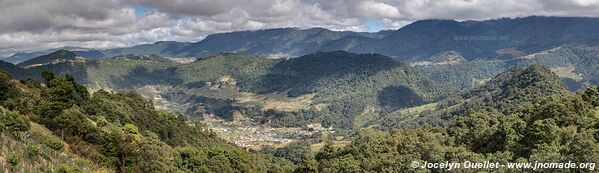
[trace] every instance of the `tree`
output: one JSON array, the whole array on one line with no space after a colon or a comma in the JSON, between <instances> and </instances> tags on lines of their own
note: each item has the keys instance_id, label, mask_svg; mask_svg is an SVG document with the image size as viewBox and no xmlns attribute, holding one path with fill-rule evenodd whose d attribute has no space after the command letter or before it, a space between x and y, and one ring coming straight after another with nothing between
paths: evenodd
<instances>
[{"instance_id":1,"label":"tree","mask_svg":"<svg viewBox=\"0 0 599 173\"><path fill-rule=\"evenodd\" d=\"M79 107L75 105L72 107L63 111L59 116L55 117L52 121L54 124L55 128L60 130L61 136L64 132L64 134L80 137L89 142L96 143L101 143L102 139L103 132L95 126L93 122L88 118L88 116L83 113Z\"/></svg>"},{"instance_id":2,"label":"tree","mask_svg":"<svg viewBox=\"0 0 599 173\"><path fill-rule=\"evenodd\" d=\"M599 106L599 88L597 86L593 86L593 87L586 88L588 89L584 92L583 98L587 101L589 102L595 107Z\"/></svg>"},{"instance_id":3,"label":"tree","mask_svg":"<svg viewBox=\"0 0 599 173\"><path fill-rule=\"evenodd\" d=\"M294 171L294 173L318 173L318 163L313 159L304 159L300 164Z\"/></svg>"},{"instance_id":4,"label":"tree","mask_svg":"<svg viewBox=\"0 0 599 173\"><path fill-rule=\"evenodd\" d=\"M47 86L50 87L50 81L52 81L55 77L55 75L51 72L46 70L42 72L41 75L44 79L46 83Z\"/></svg>"},{"instance_id":5,"label":"tree","mask_svg":"<svg viewBox=\"0 0 599 173\"><path fill-rule=\"evenodd\" d=\"M0 70L0 104L4 105L7 104L2 102L6 101L12 98L17 98L20 92L20 90L15 87L14 84L11 83L12 77L12 75L10 73L3 71Z\"/></svg>"},{"instance_id":6,"label":"tree","mask_svg":"<svg viewBox=\"0 0 599 173\"><path fill-rule=\"evenodd\" d=\"M46 81L48 88L44 90L41 95L44 100L39 113L45 119L44 124L50 127L57 125L53 123L54 118L62 113L63 110L71 108L74 105L81 106L85 105L89 98L89 94L85 88L81 85L76 83L72 77L66 74L64 77L56 77L50 72L42 73L48 81Z\"/></svg>"}]
</instances>

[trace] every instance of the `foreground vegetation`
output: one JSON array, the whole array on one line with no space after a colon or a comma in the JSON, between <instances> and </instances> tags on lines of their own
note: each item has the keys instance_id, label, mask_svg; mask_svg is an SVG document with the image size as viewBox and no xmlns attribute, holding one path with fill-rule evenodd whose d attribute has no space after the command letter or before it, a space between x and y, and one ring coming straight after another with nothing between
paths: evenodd
<instances>
[{"instance_id":1,"label":"foreground vegetation","mask_svg":"<svg viewBox=\"0 0 599 173\"><path fill-rule=\"evenodd\" d=\"M90 95L86 88L75 82L72 76L56 76L48 71L43 73L44 83L30 80L14 81L9 73L1 72L0 77L0 99L2 142L3 162L3 169L25 172L35 172L39 171L52 172L64 171L68 172L93 170L111 172L230 172L280 172L293 169L293 165L284 160L258 153L254 153L225 142L201 124L182 116L156 111L152 103L133 93L113 93L101 90Z\"/></svg>"},{"instance_id":2,"label":"foreground vegetation","mask_svg":"<svg viewBox=\"0 0 599 173\"><path fill-rule=\"evenodd\" d=\"M485 161L505 163L510 162L523 162L558 163L564 162L593 163L599 162L599 91L596 86L579 93L572 93L567 91L556 76L547 69L539 66L534 66L525 69L517 68L501 74L495 78L488 84L468 92L464 92L470 99L458 109L446 111L464 111L456 117L450 118L445 124L435 126L425 125L415 128L380 131L373 129L362 130L356 139L346 146L336 147L332 141L328 142L321 151L313 155L306 151L305 145L291 146L282 155L292 155L297 152L292 158L301 158L299 170L306 172L443 172L443 169L431 169L413 168L410 164L414 161L421 163L425 161L441 163L446 161L455 162L471 161L481 163ZM457 171L470 172L488 171L497 172L528 172L533 170L500 168L496 170L462 169ZM583 172L589 169L552 169L543 171Z\"/></svg>"}]
</instances>

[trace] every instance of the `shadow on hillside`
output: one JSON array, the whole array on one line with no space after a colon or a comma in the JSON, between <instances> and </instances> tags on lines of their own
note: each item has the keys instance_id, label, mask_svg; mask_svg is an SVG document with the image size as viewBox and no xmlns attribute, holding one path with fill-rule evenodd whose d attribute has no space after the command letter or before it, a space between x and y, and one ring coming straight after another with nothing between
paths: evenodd
<instances>
[{"instance_id":1,"label":"shadow on hillside","mask_svg":"<svg viewBox=\"0 0 599 173\"><path fill-rule=\"evenodd\" d=\"M567 87L567 89L574 92L580 90L582 88L582 84L579 82L571 78L560 78L561 82Z\"/></svg>"},{"instance_id":2,"label":"shadow on hillside","mask_svg":"<svg viewBox=\"0 0 599 173\"><path fill-rule=\"evenodd\" d=\"M422 98L409 88L402 86L389 86L378 92L378 100L379 104L383 109L383 111L387 112L391 112L396 110L400 108L404 108L416 106L425 103L424 99Z\"/></svg>"},{"instance_id":3,"label":"shadow on hillside","mask_svg":"<svg viewBox=\"0 0 599 173\"><path fill-rule=\"evenodd\" d=\"M162 92L160 95L163 99L174 102L181 105L183 109L179 110L186 115L199 118L203 118L204 113L209 113L220 117L229 120L233 120L233 113L237 108L233 105L234 101L230 99L222 99L214 98L191 94L186 93L181 90L176 89L171 91L166 92Z\"/></svg>"},{"instance_id":4,"label":"shadow on hillside","mask_svg":"<svg viewBox=\"0 0 599 173\"><path fill-rule=\"evenodd\" d=\"M158 84L167 85L179 85L183 83L183 81L177 71L175 67L171 67L164 69L150 70L145 67L140 66L135 68L129 72L125 75L120 77L114 76L111 77L110 82L113 88L124 89L134 89L134 88L146 85L160 85Z\"/></svg>"},{"instance_id":5,"label":"shadow on hillside","mask_svg":"<svg viewBox=\"0 0 599 173\"><path fill-rule=\"evenodd\" d=\"M379 55L365 55L353 54L339 51L337 52L317 53L287 60L281 61L268 70L268 74L262 77L259 83L259 86L252 89L258 93L281 92L288 91L289 96L296 96L308 93L315 93L325 85L336 85L330 82L341 79L345 80L337 85L353 85L356 82L362 82L369 76L374 75L381 71L389 70L401 64L390 58Z\"/></svg>"}]
</instances>

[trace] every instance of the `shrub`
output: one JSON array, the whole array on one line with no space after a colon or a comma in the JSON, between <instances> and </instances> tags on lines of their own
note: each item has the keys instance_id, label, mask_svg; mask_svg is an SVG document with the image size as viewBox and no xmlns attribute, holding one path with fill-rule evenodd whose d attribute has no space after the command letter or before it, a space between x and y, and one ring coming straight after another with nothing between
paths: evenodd
<instances>
[{"instance_id":1,"label":"shrub","mask_svg":"<svg viewBox=\"0 0 599 173\"><path fill-rule=\"evenodd\" d=\"M28 118L16 112L8 110L3 107L0 107L0 132L2 132L5 130L13 132L19 132L28 131L30 127L29 120Z\"/></svg>"},{"instance_id":2,"label":"shrub","mask_svg":"<svg viewBox=\"0 0 599 173\"><path fill-rule=\"evenodd\" d=\"M125 131L131 134L139 134L138 128L135 125L128 123L123 127L125 127Z\"/></svg>"},{"instance_id":3,"label":"shrub","mask_svg":"<svg viewBox=\"0 0 599 173\"><path fill-rule=\"evenodd\" d=\"M65 145L61 142L59 141L49 140L45 142L46 145L51 148L55 150L61 150L64 146Z\"/></svg>"},{"instance_id":4,"label":"shrub","mask_svg":"<svg viewBox=\"0 0 599 173\"><path fill-rule=\"evenodd\" d=\"M98 116L96 122L98 127L104 127L108 125L109 123L106 118L105 116Z\"/></svg>"},{"instance_id":5,"label":"shrub","mask_svg":"<svg viewBox=\"0 0 599 173\"><path fill-rule=\"evenodd\" d=\"M32 159L37 157L40 153L39 149L34 146L31 146L31 145L27 147L27 155L30 156L28 157Z\"/></svg>"},{"instance_id":6,"label":"shrub","mask_svg":"<svg viewBox=\"0 0 599 173\"><path fill-rule=\"evenodd\" d=\"M61 166L60 164L60 167L57 172L60 173L82 173L83 171L79 168L74 166L62 164Z\"/></svg>"},{"instance_id":7,"label":"shrub","mask_svg":"<svg viewBox=\"0 0 599 173\"><path fill-rule=\"evenodd\" d=\"M7 161L12 167L14 167L18 165L21 161L21 157L20 156L15 154L12 154L8 156Z\"/></svg>"}]
</instances>

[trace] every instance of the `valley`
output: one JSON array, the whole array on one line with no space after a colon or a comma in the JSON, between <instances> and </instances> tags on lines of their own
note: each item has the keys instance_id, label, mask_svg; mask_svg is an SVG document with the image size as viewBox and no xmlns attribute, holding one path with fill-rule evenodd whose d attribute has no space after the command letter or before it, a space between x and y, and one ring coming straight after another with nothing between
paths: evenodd
<instances>
[{"instance_id":1,"label":"valley","mask_svg":"<svg viewBox=\"0 0 599 173\"><path fill-rule=\"evenodd\" d=\"M259 149L265 146L280 148L291 143L311 139L313 134L323 132L306 126L309 124L317 124L324 127L324 132L336 132L331 138L355 135L352 129L409 127L416 121L421 121L423 115L436 114L441 96L427 96L426 92L438 94L448 93L453 88L461 90L483 85L489 82L492 77L503 71L513 67L540 64L550 67L570 89L581 88L593 80L592 76L584 76L585 65L579 64L581 55L575 52L582 50L596 50L591 47L562 46L534 55L535 59L485 60L468 61L454 52L442 53L435 56L432 61L419 62L408 65L397 63L396 67L383 63L396 61L382 57L378 59L381 63L375 66L377 55L355 54L340 52L323 53L290 59L270 59L258 56L250 56L239 54L222 54L192 62L182 62L154 55L150 56L118 56L110 59L48 64L24 69L31 72L22 74L33 74L48 70L58 74L68 74L83 70L73 77L82 82L94 92L101 89L113 91L134 91L153 102L157 109L173 113L183 114L201 120L223 139L246 148ZM408 74L407 79L423 80L421 84L399 78L391 80L387 77ZM361 76L345 76L344 71L354 73L362 71L368 75ZM446 84L451 87L428 88L434 82ZM360 58L369 58L369 66L362 66ZM349 116L345 119L338 118L339 113ZM362 86L366 88L357 92L356 87ZM328 71L324 66L329 68L344 67ZM400 94L394 99L388 94ZM422 77L413 76L420 72ZM411 102L401 103L406 99ZM59 52L64 55L70 52ZM557 62L551 59L562 59ZM356 106L345 107L348 104Z\"/></svg>"},{"instance_id":2,"label":"valley","mask_svg":"<svg viewBox=\"0 0 599 173\"><path fill-rule=\"evenodd\" d=\"M203 96L216 99L221 99L234 98L238 101L234 104L241 106L252 106L258 104L263 105L259 111L273 110L280 111L296 111L309 108L314 94L290 98L284 95L278 94L255 95L250 93L240 92L234 88L228 87L216 87L209 85L205 87L197 89L187 88L177 88L176 86L156 85L148 85L135 90L147 99L152 100L157 109L174 113L181 112L201 118L203 123L220 137L241 147L258 150L265 146L280 148L285 146L292 142L301 140L311 138L312 134L322 132L334 132L333 128L312 128L309 126L303 127L272 127L260 117L248 117L240 112L234 112L231 118L227 119L209 112L202 106L204 102L195 102L189 99L195 96Z\"/></svg>"},{"instance_id":3,"label":"valley","mask_svg":"<svg viewBox=\"0 0 599 173\"><path fill-rule=\"evenodd\" d=\"M409 165L415 162L475 161L480 162L599 162L599 37L595 31L599 23L598 18L529 16L478 21L433 19L415 21L395 30L372 32L339 31L322 28L282 28L214 33L194 42L163 41L117 48L93 49L66 47L16 54L0 60L0 172L321 172L445 172L445 170L422 169ZM514 171L501 168L497 172Z\"/></svg>"}]
</instances>

